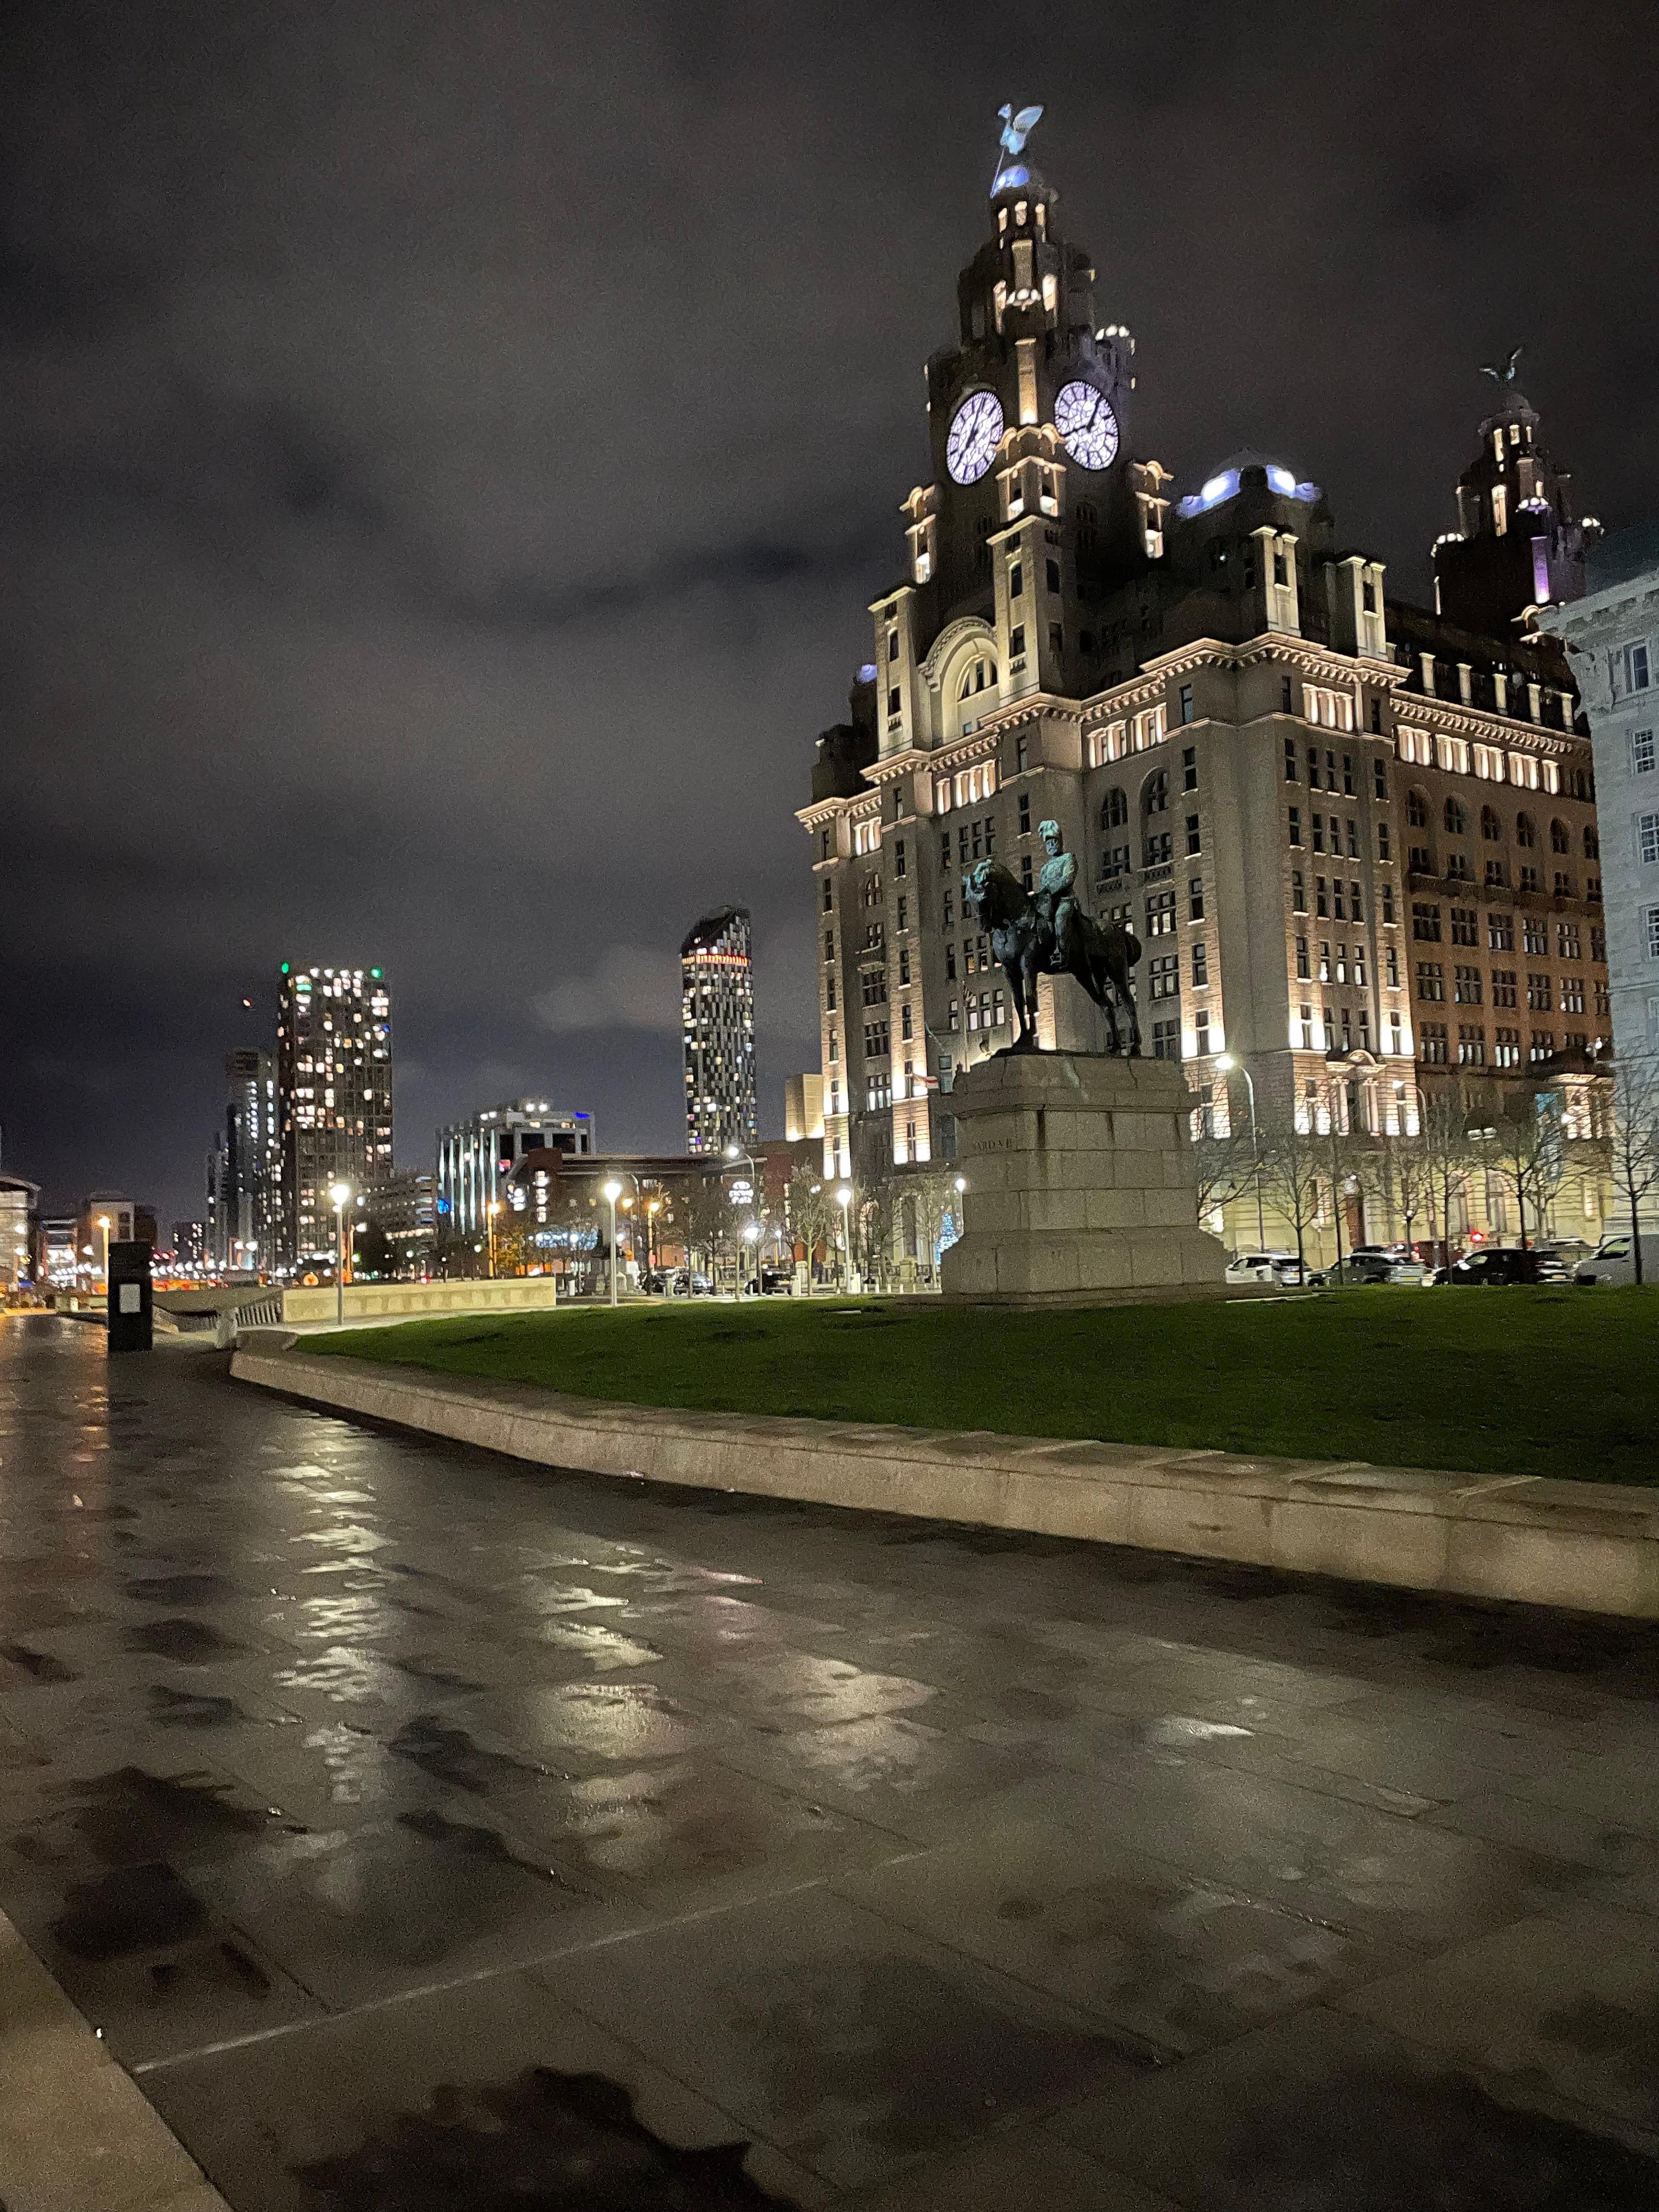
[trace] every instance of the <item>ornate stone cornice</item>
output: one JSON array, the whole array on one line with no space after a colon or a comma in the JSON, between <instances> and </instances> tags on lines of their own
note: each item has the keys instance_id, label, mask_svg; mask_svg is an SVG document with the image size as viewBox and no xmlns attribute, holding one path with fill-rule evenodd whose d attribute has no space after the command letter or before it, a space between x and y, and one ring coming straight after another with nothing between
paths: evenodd
<instances>
[{"instance_id":1,"label":"ornate stone cornice","mask_svg":"<svg viewBox=\"0 0 1659 2212\"><path fill-rule=\"evenodd\" d=\"M1565 756L1573 750L1588 750L1589 740L1573 732L1553 730L1534 721L1508 718L1462 702L1448 702L1423 693L1403 693L1395 698L1395 724L1446 732L1503 750L1534 750L1543 754Z\"/></svg>"}]
</instances>

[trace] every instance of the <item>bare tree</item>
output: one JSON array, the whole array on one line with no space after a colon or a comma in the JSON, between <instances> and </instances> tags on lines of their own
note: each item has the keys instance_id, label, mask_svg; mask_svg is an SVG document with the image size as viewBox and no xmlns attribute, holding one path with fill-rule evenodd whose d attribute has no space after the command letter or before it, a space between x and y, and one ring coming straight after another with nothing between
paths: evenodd
<instances>
[{"instance_id":1,"label":"bare tree","mask_svg":"<svg viewBox=\"0 0 1659 2212\"><path fill-rule=\"evenodd\" d=\"M1474 1141L1470 1138L1471 1103L1462 1081L1454 1077L1431 1088L1425 1085L1420 1093L1420 1137L1430 1188L1439 1204L1443 1266L1451 1265L1450 1238L1451 1205L1454 1191L1462 1192L1474 1153Z\"/></svg>"},{"instance_id":2,"label":"bare tree","mask_svg":"<svg viewBox=\"0 0 1659 2212\"><path fill-rule=\"evenodd\" d=\"M820 1242L828 1246L832 1234L834 1209L831 1195L821 1176L802 1165L792 1174L786 1196L786 1217L792 1240L805 1246L808 1294L811 1292L814 1257Z\"/></svg>"},{"instance_id":3,"label":"bare tree","mask_svg":"<svg viewBox=\"0 0 1659 2212\"><path fill-rule=\"evenodd\" d=\"M1512 1088L1505 1093L1492 1135L1483 1140L1482 1157L1516 1195L1522 1248L1528 1246L1528 1214L1530 1206L1535 1232L1541 1237L1546 1210L1565 1171L1559 1098Z\"/></svg>"},{"instance_id":4,"label":"bare tree","mask_svg":"<svg viewBox=\"0 0 1659 2212\"><path fill-rule=\"evenodd\" d=\"M1294 1230L1299 1271L1305 1274L1305 1237L1319 1217L1324 1184L1324 1139L1315 1127L1299 1128L1293 1109L1261 1129L1263 1182L1277 1209Z\"/></svg>"},{"instance_id":5,"label":"bare tree","mask_svg":"<svg viewBox=\"0 0 1659 2212\"><path fill-rule=\"evenodd\" d=\"M1388 1140L1388 1150L1394 1178L1395 1200L1407 1246L1413 1246L1413 1224L1416 1219L1425 1215L1431 1240L1433 1233L1433 1183L1431 1163L1420 1136L1400 1136Z\"/></svg>"},{"instance_id":6,"label":"bare tree","mask_svg":"<svg viewBox=\"0 0 1659 2212\"><path fill-rule=\"evenodd\" d=\"M1638 1285L1644 1281L1641 1220L1644 1202L1659 1186L1659 1056L1647 1054L1614 1061L1613 1090L1612 1170L1613 1183L1630 1219L1634 1279Z\"/></svg>"},{"instance_id":7,"label":"bare tree","mask_svg":"<svg viewBox=\"0 0 1659 2212\"><path fill-rule=\"evenodd\" d=\"M1223 1208L1253 1187L1258 1164L1248 1127L1222 1138L1208 1134L1194 1138L1192 1146L1200 1215Z\"/></svg>"}]
</instances>

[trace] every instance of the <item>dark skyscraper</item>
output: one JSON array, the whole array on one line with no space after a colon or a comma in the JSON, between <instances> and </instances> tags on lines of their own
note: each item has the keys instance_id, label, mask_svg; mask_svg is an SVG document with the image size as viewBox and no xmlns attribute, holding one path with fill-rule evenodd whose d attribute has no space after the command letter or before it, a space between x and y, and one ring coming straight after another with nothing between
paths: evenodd
<instances>
[{"instance_id":1,"label":"dark skyscraper","mask_svg":"<svg viewBox=\"0 0 1659 2212\"><path fill-rule=\"evenodd\" d=\"M693 1152L723 1152L729 1145L752 1146L757 1139L750 923L747 908L727 907L702 917L682 944L684 1056L688 1150Z\"/></svg>"},{"instance_id":2,"label":"dark skyscraper","mask_svg":"<svg viewBox=\"0 0 1659 2212\"><path fill-rule=\"evenodd\" d=\"M214 1162L214 1265L231 1270L264 1271L276 1267L279 1257L281 1159L277 1133L275 1068L271 1054L253 1048L239 1048L226 1057L228 1097L223 1137Z\"/></svg>"}]
</instances>

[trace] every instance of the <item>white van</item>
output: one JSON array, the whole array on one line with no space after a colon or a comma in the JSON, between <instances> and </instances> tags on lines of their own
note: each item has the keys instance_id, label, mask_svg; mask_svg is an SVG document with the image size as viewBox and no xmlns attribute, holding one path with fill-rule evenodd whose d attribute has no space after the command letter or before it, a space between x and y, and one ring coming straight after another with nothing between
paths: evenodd
<instances>
[{"instance_id":1,"label":"white van","mask_svg":"<svg viewBox=\"0 0 1659 2212\"><path fill-rule=\"evenodd\" d=\"M1637 1281L1632 1236L1626 1232L1605 1237L1591 1259L1577 1267L1574 1279L1577 1284L1630 1285ZM1640 1241L1643 1283L1659 1287L1659 1232L1643 1231Z\"/></svg>"}]
</instances>

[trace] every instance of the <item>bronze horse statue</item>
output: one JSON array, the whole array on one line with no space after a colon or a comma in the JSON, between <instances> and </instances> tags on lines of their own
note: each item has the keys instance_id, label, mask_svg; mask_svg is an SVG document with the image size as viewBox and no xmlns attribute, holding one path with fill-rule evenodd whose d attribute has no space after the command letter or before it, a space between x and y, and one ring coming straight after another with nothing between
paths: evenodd
<instances>
[{"instance_id":1,"label":"bronze horse statue","mask_svg":"<svg viewBox=\"0 0 1659 2212\"><path fill-rule=\"evenodd\" d=\"M1013 1052L1038 1050L1035 1026L1037 975L1048 969L1054 942L1029 893L1008 869L994 860L978 862L963 879L964 901L979 929L988 933L995 957L1005 972L1018 1020ZM1140 1056L1142 1039L1129 972L1141 957L1141 943L1124 923L1097 921L1079 912L1075 918L1071 959L1066 969L1107 1017L1110 1053L1124 1052L1123 1032L1127 1018L1128 1056Z\"/></svg>"}]
</instances>

